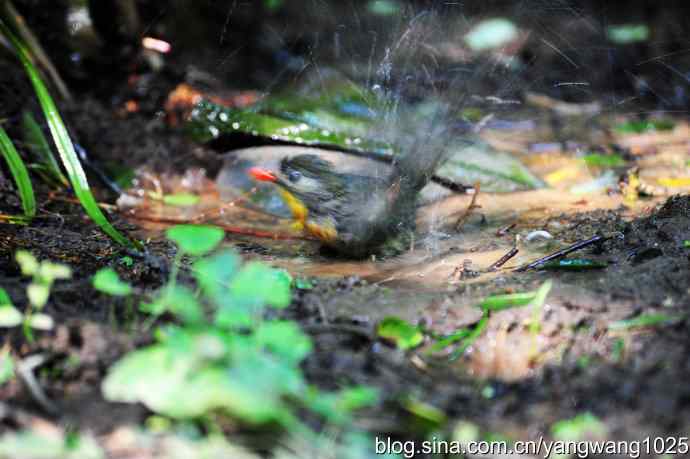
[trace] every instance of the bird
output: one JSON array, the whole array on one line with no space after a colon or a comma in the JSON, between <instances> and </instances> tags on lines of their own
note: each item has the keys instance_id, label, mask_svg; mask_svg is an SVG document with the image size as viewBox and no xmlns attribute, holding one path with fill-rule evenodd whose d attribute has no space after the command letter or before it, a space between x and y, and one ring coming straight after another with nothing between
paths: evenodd
<instances>
[{"instance_id":1,"label":"bird","mask_svg":"<svg viewBox=\"0 0 690 459\"><path fill-rule=\"evenodd\" d=\"M337 171L333 164L317 155L307 153L281 159L279 169L275 171L260 167L252 167L247 171L255 180L276 184L282 198L291 211L296 227L320 241L327 251L346 258L365 258L373 255L383 257L397 255L409 247L414 235L417 204L421 190L428 183L439 164L443 155L441 149L428 152L419 150L402 155L393 162L390 174L386 177L375 177Z\"/></svg>"}]
</instances>

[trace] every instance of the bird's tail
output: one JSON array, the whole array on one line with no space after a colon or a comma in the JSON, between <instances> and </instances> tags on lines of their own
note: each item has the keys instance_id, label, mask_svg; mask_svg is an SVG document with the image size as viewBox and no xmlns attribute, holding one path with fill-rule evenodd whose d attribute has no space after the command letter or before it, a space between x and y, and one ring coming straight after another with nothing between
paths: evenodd
<instances>
[{"instance_id":1,"label":"bird's tail","mask_svg":"<svg viewBox=\"0 0 690 459\"><path fill-rule=\"evenodd\" d=\"M432 178L439 167L446 158L447 147L451 137L448 132L446 122L445 111L441 110L436 114L413 127L416 131L412 136L412 140L407 147L398 156L394 161L391 179L392 183L400 182L401 194L405 196L410 195L416 196Z\"/></svg>"}]
</instances>

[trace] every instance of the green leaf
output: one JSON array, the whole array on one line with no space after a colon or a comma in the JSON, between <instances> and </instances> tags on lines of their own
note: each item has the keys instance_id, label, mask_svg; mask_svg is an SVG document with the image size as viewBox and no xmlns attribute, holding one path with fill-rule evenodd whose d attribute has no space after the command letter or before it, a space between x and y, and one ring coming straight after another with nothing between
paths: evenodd
<instances>
[{"instance_id":1,"label":"green leaf","mask_svg":"<svg viewBox=\"0 0 690 459\"><path fill-rule=\"evenodd\" d=\"M418 420L434 429L439 427L445 424L447 420L447 415L440 409L430 404L415 398L408 398L403 401L403 407L418 419Z\"/></svg>"},{"instance_id":2,"label":"green leaf","mask_svg":"<svg viewBox=\"0 0 690 459\"><path fill-rule=\"evenodd\" d=\"M264 4L268 10L274 11L279 9L283 6L284 2L284 0L264 0Z\"/></svg>"},{"instance_id":3,"label":"green leaf","mask_svg":"<svg viewBox=\"0 0 690 459\"><path fill-rule=\"evenodd\" d=\"M80 434L75 438L68 435L56 434L37 429L35 430L24 430L17 432L8 431L0 437L0 458L4 459L17 458L46 459L105 459L105 455L94 438L87 434Z\"/></svg>"},{"instance_id":4,"label":"green leaf","mask_svg":"<svg viewBox=\"0 0 690 459\"><path fill-rule=\"evenodd\" d=\"M660 313L654 314L643 314L635 318L616 321L609 324L608 327L609 330L624 330L636 328L640 328L653 327L661 325L667 325L682 319L682 316L676 316Z\"/></svg>"},{"instance_id":5,"label":"green leaf","mask_svg":"<svg viewBox=\"0 0 690 459\"><path fill-rule=\"evenodd\" d=\"M232 301L227 301L218 308L214 320L214 325L221 328L226 329L241 328L250 327L254 325L255 312L251 306L245 303L235 303Z\"/></svg>"},{"instance_id":6,"label":"green leaf","mask_svg":"<svg viewBox=\"0 0 690 459\"><path fill-rule=\"evenodd\" d=\"M50 284L55 280L62 280L71 278L72 272L70 267L62 264L54 263L46 261L41 263L38 271L38 275L41 280Z\"/></svg>"},{"instance_id":7,"label":"green leaf","mask_svg":"<svg viewBox=\"0 0 690 459\"><path fill-rule=\"evenodd\" d=\"M350 412L374 405L379 401L379 392L376 388L365 386L358 386L356 387L348 388L341 390L338 394L338 409L346 412Z\"/></svg>"},{"instance_id":8,"label":"green leaf","mask_svg":"<svg viewBox=\"0 0 690 459\"><path fill-rule=\"evenodd\" d=\"M312 344L310 338L304 334L295 322L285 321L273 321L271 322L264 322L259 325L254 334L257 344L265 348L285 361L296 364L303 360L312 351Z\"/></svg>"},{"instance_id":9,"label":"green leaf","mask_svg":"<svg viewBox=\"0 0 690 459\"><path fill-rule=\"evenodd\" d=\"M290 88L285 92L269 96L257 104L257 109L260 113L288 120L304 122L311 126L322 130L346 133L352 138L365 137L372 131L373 123L377 118L382 108L381 102L377 95L354 83L341 77L327 76L319 80L319 91L314 92L308 81L296 88ZM392 154L392 148L383 149L380 153ZM380 148L386 144L379 144Z\"/></svg>"},{"instance_id":10,"label":"green leaf","mask_svg":"<svg viewBox=\"0 0 690 459\"><path fill-rule=\"evenodd\" d=\"M224 231L220 228L208 225L192 225L187 224L183 225L177 225L166 230L166 237L177 244L180 250L186 254L194 256L201 256L210 252L216 248L224 238Z\"/></svg>"},{"instance_id":11,"label":"green leaf","mask_svg":"<svg viewBox=\"0 0 690 459\"><path fill-rule=\"evenodd\" d=\"M498 311L515 307L526 306L536 297L536 291L532 292L528 292L509 294L491 296L482 301L479 307L485 311Z\"/></svg>"},{"instance_id":12,"label":"green leaf","mask_svg":"<svg viewBox=\"0 0 690 459\"><path fill-rule=\"evenodd\" d=\"M165 414L171 414L175 409L175 397L180 386L193 367L194 361L183 354L179 355L172 355L169 349L162 345L154 345L128 354L109 369L108 373L102 384L102 392L107 400L116 402L143 403L153 410Z\"/></svg>"},{"instance_id":13,"label":"green leaf","mask_svg":"<svg viewBox=\"0 0 690 459\"><path fill-rule=\"evenodd\" d=\"M612 360L617 363L621 362L625 353L625 339L619 338L614 341L612 348L611 355Z\"/></svg>"},{"instance_id":14,"label":"green leaf","mask_svg":"<svg viewBox=\"0 0 690 459\"><path fill-rule=\"evenodd\" d=\"M291 302L290 280L282 271L270 268L262 263L256 262L250 262L245 264L238 274L233 278L230 287L230 291L234 300L239 304L245 304L256 307L267 304L277 308L286 308Z\"/></svg>"},{"instance_id":15,"label":"green leaf","mask_svg":"<svg viewBox=\"0 0 690 459\"><path fill-rule=\"evenodd\" d=\"M194 275L205 296L213 301L217 306L221 306L228 300L230 300L229 287L231 279L235 276L240 265L240 257L230 250L225 250L213 255L197 260L194 264Z\"/></svg>"},{"instance_id":16,"label":"green leaf","mask_svg":"<svg viewBox=\"0 0 690 459\"><path fill-rule=\"evenodd\" d=\"M13 304L10 297L6 290L4 288L0 287L0 307L8 306L13 306Z\"/></svg>"},{"instance_id":17,"label":"green leaf","mask_svg":"<svg viewBox=\"0 0 690 459\"><path fill-rule=\"evenodd\" d=\"M289 417L289 412L282 399L286 395L299 393L304 386L299 370L279 363L262 355L250 352L244 353L241 361L228 368L210 365L199 367L199 363L192 354L172 354L168 348L162 345L155 345L148 348L131 353L114 365L105 379L102 387L106 400L122 402L140 402L155 412L178 419L186 419L198 417L213 410L224 409L230 414L244 421L255 424L284 420Z\"/></svg>"},{"instance_id":18,"label":"green leaf","mask_svg":"<svg viewBox=\"0 0 690 459\"><path fill-rule=\"evenodd\" d=\"M607 433L607 429L605 424L590 412L588 412L578 415L571 419L562 420L555 423L550 430L555 439L565 441L582 441L587 439L604 437Z\"/></svg>"},{"instance_id":19,"label":"green leaf","mask_svg":"<svg viewBox=\"0 0 690 459\"><path fill-rule=\"evenodd\" d=\"M144 311L155 315L159 315L168 311L180 318L184 322L190 324L196 324L202 322L204 318L203 310L194 293L187 287L177 285L171 286L169 285L162 288L158 296L153 303L141 308Z\"/></svg>"},{"instance_id":20,"label":"green leaf","mask_svg":"<svg viewBox=\"0 0 690 459\"><path fill-rule=\"evenodd\" d=\"M454 333L448 336L442 338L438 340L431 346L427 352L428 356L434 354L464 339L469 336L472 332L472 330L468 328L464 328L458 330Z\"/></svg>"},{"instance_id":21,"label":"green leaf","mask_svg":"<svg viewBox=\"0 0 690 459\"><path fill-rule=\"evenodd\" d=\"M28 317L28 324L31 328L39 330L47 331L53 329L54 323L52 317L42 313L36 313Z\"/></svg>"},{"instance_id":22,"label":"green leaf","mask_svg":"<svg viewBox=\"0 0 690 459\"><path fill-rule=\"evenodd\" d=\"M552 279L547 279L539 288L536 293L535 297L530 304L532 308L532 316L530 324L530 332L533 334L537 334L541 326L541 318L544 304L553 284Z\"/></svg>"},{"instance_id":23,"label":"green leaf","mask_svg":"<svg viewBox=\"0 0 690 459\"><path fill-rule=\"evenodd\" d=\"M449 358L450 361L454 361L461 357L465 352L481 335L488 325L489 318L487 314L485 314L476 325L472 331L463 339L462 343L453 353Z\"/></svg>"},{"instance_id":24,"label":"green leaf","mask_svg":"<svg viewBox=\"0 0 690 459\"><path fill-rule=\"evenodd\" d=\"M228 397L227 405L231 412L245 420L254 424L258 424L276 420L286 420L288 409L282 399L286 396L298 397L305 388L301 372L298 367L293 367L266 355L250 353L228 371L221 376L230 383L228 389L232 397Z\"/></svg>"},{"instance_id":25,"label":"green leaf","mask_svg":"<svg viewBox=\"0 0 690 459\"><path fill-rule=\"evenodd\" d=\"M133 288L127 283L122 281L115 270L109 267L100 270L93 276L92 284L95 289L112 296L126 296L131 294Z\"/></svg>"},{"instance_id":26,"label":"green leaf","mask_svg":"<svg viewBox=\"0 0 690 459\"><path fill-rule=\"evenodd\" d=\"M0 386L14 377L14 361L12 357L9 353L8 348L5 348L0 351Z\"/></svg>"},{"instance_id":27,"label":"green leaf","mask_svg":"<svg viewBox=\"0 0 690 459\"><path fill-rule=\"evenodd\" d=\"M5 159L19 191L20 197L25 217L33 217L36 213L36 203L32 185L29 176L28 171L22 159L17 152L12 142L4 129L0 125L0 151Z\"/></svg>"},{"instance_id":28,"label":"green leaf","mask_svg":"<svg viewBox=\"0 0 690 459\"><path fill-rule=\"evenodd\" d=\"M17 326L21 324L23 320L23 314L16 308L10 304L5 304L0 307L0 328L11 328Z\"/></svg>"},{"instance_id":29,"label":"green leaf","mask_svg":"<svg viewBox=\"0 0 690 459\"><path fill-rule=\"evenodd\" d=\"M465 36L465 41L470 48L474 51L484 51L501 47L506 45L518 37L518 29L510 20L503 18L494 18L482 21L472 28Z\"/></svg>"},{"instance_id":30,"label":"green leaf","mask_svg":"<svg viewBox=\"0 0 690 459\"><path fill-rule=\"evenodd\" d=\"M367 10L372 14L380 16L391 16L400 12L401 6L399 2L394 0L370 0L367 5Z\"/></svg>"},{"instance_id":31,"label":"green leaf","mask_svg":"<svg viewBox=\"0 0 690 459\"><path fill-rule=\"evenodd\" d=\"M611 154L607 155L595 153L586 155L581 158L587 165L592 167L611 168L620 167L625 165L625 160L619 155Z\"/></svg>"},{"instance_id":32,"label":"green leaf","mask_svg":"<svg viewBox=\"0 0 690 459\"><path fill-rule=\"evenodd\" d=\"M130 268L131 267L134 265L134 261L132 257L128 256L124 256L119 259L119 263L126 267Z\"/></svg>"},{"instance_id":33,"label":"green leaf","mask_svg":"<svg viewBox=\"0 0 690 459\"><path fill-rule=\"evenodd\" d=\"M378 400L378 392L376 389L363 386L358 387L347 388L335 393L322 392L317 387L311 387L306 391L302 400L306 407L324 417L327 423L342 426L353 423L352 415L355 410L375 404Z\"/></svg>"},{"instance_id":34,"label":"green leaf","mask_svg":"<svg viewBox=\"0 0 690 459\"><path fill-rule=\"evenodd\" d=\"M302 277L298 277L294 279L294 287L300 290L310 290L314 288L314 286L310 279Z\"/></svg>"},{"instance_id":35,"label":"green leaf","mask_svg":"<svg viewBox=\"0 0 690 459\"><path fill-rule=\"evenodd\" d=\"M62 172L51 150L49 143L35 119L30 111L24 110L22 120L22 127L25 141L40 163L45 169L53 181L65 187L69 187L69 182Z\"/></svg>"},{"instance_id":36,"label":"green leaf","mask_svg":"<svg viewBox=\"0 0 690 459\"><path fill-rule=\"evenodd\" d=\"M477 182L481 183L481 191L498 192L507 192L528 189L541 188L545 186L544 182L533 174L527 167L511 154L496 149L486 142L475 137L471 137L472 143L468 145L467 142L451 143L448 147L447 159L436 172L436 175L458 183L471 184Z\"/></svg>"},{"instance_id":37,"label":"green leaf","mask_svg":"<svg viewBox=\"0 0 690 459\"><path fill-rule=\"evenodd\" d=\"M113 227L101 211L90 189L86 176L76 153L68 132L55 104L32 61L29 50L1 20L0 23L0 31L10 42L14 48L34 88L62 162L77 197L91 219L99 225L104 232L117 242L124 246L138 248L139 245L129 240Z\"/></svg>"},{"instance_id":38,"label":"green leaf","mask_svg":"<svg viewBox=\"0 0 690 459\"><path fill-rule=\"evenodd\" d=\"M421 344L424 340L424 336L418 327L412 325L402 319L395 317L386 317L377 325L377 335L394 343L399 348L405 350L411 349Z\"/></svg>"},{"instance_id":39,"label":"green leaf","mask_svg":"<svg viewBox=\"0 0 690 459\"><path fill-rule=\"evenodd\" d=\"M164 195L162 200L164 204L173 206L182 207L187 207L195 205L199 203L200 197L197 195L186 193L180 193L176 194Z\"/></svg>"},{"instance_id":40,"label":"green leaf","mask_svg":"<svg viewBox=\"0 0 690 459\"><path fill-rule=\"evenodd\" d=\"M22 271L22 275L27 276L32 276L38 273L38 269L40 265L37 260L32 253L25 250L17 250L17 253L14 254L14 258Z\"/></svg>"},{"instance_id":41,"label":"green leaf","mask_svg":"<svg viewBox=\"0 0 690 459\"><path fill-rule=\"evenodd\" d=\"M552 270L581 271L606 268L609 264L605 261L602 261L590 259L571 258L569 259L562 259L544 263L538 266L538 269Z\"/></svg>"},{"instance_id":42,"label":"green leaf","mask_svg":"<svg viewBox=\"0 0 690 459\"><path fill-rule=\"evenodd\" d=\"M626 44L647 41L649 37L649 29L647 25L643 24L628 24L624 25L616 25L608 26L606 30L608 39L617 44Z\"/></svg>"},{"instance_id":43,"label":"green leaf","mask_svg":"<svg viewBox=\"0 0 690 459\"><path fill-rule=\"evenodd\" d=\"M197 142L206 143L226 136L243 135L302 145L312 146L335 147L350 151L365 153L378 153L385 156L392 156L392 147L388 144L367 139L362 136L320 127L304 120L285 119L268 114L247 110L238 110L225 107L206 101L201 101L192 111L188 125L188 129L191 136Z\"/></svg>"},{"instance_id":44,"label":"green leaf","mask_svg":"<svg viewBox=\"0 0 690 459\"><path fill-rule=\"evenodd\" d=\"M470 442L474 442L481 439L481 431L480 427L476 424L472 422L466 421L459 421L453 429L452 440L459 443L466 444Z\"/></svg>"},{"instance_id":45,"label":"green leaf","mask_svg":"<svg viewBox=\"0 0 690 459\"><path fill-rule=\"evenodd\" d=\"M659 131L667 131L671 130L675 127L675 123L673 121L665 120L648 120L646 121L630 121L616 125L614 129L621 133L641 133Z\"/></svg>"},{"instance_id":46,"label":"green leaf","mask_svg":"<svg viewBox=\"0 0 690 459\"><path fill-rule=\"evenodd\" d=\"M48 285L41 283L31 283L27 288L27 294L30 304L39 309L43 308L47 302L50 294L50 288Z\"/></svg>"}]
</instances>

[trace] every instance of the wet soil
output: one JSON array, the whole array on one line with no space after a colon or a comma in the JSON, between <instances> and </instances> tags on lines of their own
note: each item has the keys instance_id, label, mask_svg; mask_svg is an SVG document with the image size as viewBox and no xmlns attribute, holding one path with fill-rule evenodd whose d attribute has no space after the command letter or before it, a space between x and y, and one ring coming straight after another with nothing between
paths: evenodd
<instances>
[{"instance_id":1,"label":"wet soil","mask_svg":"<svg viewBox=\"0 0 690 459\"><path fill-rule=\"evenodd\" d=\"M399 404L409 394L444 411L451 419L471 421L487 432L498 432L512 438L533 438L547 433L554 422L591 411L606 423L609 438L635 440L650 435L680 435L690 430L690 386L683 384L690 376L689 296L688 253L683 244L690 230L690 198L681 195L625 207L619 198L586 204L538 192L537 202L550 208L548 213L529 204L511 207L515 214L506 216L500 202L512 200L506 196L480 195L481 213L470 218L459 239L445 243L445 249L421 256L387 261L379 272L376 261L347 267L361 275L337 279L344 266L333 268L330 275L315 279L315 289L297 294L286 315L299 321L315 341L315 352L303 364L310 381L329 389L345 382L380 387L388 410L365 413L361 422L373 432L409 437L413 416ZM97 388L108 367L121 355L148 340L147 333L136 332L139 321L123 314L123 305L93 291L88 277L103 266L114 265L125 279L148 291L163 283L166 262L174 252L168 242L150 242L148 248L162 262L160 266L138 259L130 270L116 263L124 253L83 216L78 206L65 197L40 194L42 216L29 226L0 225L0 282L21 307L26 284L12 258L17 249L28 249L39 257L71 265L75 279L57 284L46 311L59 324L54 332L41 334L37 344L21 344L20 356L39 354L48 357L40 372L40 383L60 412L53 420L92 431L104 441L124 426L142 423L148 413L141 407L106 403ZM548 276L556 282L540 317L540 331L535 335L529 328L534 312L521 307L493 314L486 331L458 362L450 365L437 356L420 364L375 338L373 327L380 318L394 314L443 334L476 323L481 314L475 306L489 294L536 289ZM518 220L515 233L547 228L562 246L600 233L609 239L580 255L609 261L607 269L589 272L547 273L535 270L520 274L510 269L534 258L546 249L528 250L500 272L457 281L450 274L464 259L476 257L473 266L483 270L511 246L513 237L496 237L496 230ZM128 144L129 158L177 155L165 129L151 131L135 118L112 118L108 128L147 136L148 142ZM3 399L12 404L2 421L3 431L45 414L23 386L15 384L3 389ZM244 256L294 268L298 265L282 262L266 240L228 236L228 243L244 249ZM615 331L607 327L615 321L658 311L678 318L667 325L639 330ZM313 275L334 262L317 254L311 270L293 270ZM112 212L115 225L127 231L134 227ZM21 333L5 334L5 340L22 343ZM470 197L449 197L462 202L465 207ZM451 205L443 200L436 210ZM79 130L88 131L90 125L83 123ZM84 112L95 103L85 102ZM587 210L600 204L602 210Z\"/></svg>"},{"instance_id":2,"label":"wet soil","mask_svg":"<svg viewBox=\"0 0 690 459\"><path fill-rule=\"evenodd\" d=\"M406 439L420 434L413 415L401 400L411 397L444 411L451 420L475 423L484 433L529 440L548 434L553 423L590 411L606 424L608 439L639 440L649 436L687 435L690 428L690 253L684 242L690 238L690 200L687 196L659 197L629 204L619 195L576 196L554 189L504 195L479 194L480 207L458 233L448 229L471 200L470 196L451 196L422 209L418 249L393 260L357 262L335 261L309 247L298 246L299 260L295 260L294 243L229 234L225 243L238 249L246 259L260 259L313 279L314 289L297 292L285 315L298 321L315 342L314 351L303 364L309 381L327 389L350 383L372 385L386 395L380 407L364 413L358 422L370 432ZM71 265L74 279L56 284L45 312L56 320L56 330L39 334L35 344L25 343L20 331L2 332L2 342L11 342L21 358L41 354L46 360L36 372L40 385L58 410L49 414L24 385L14 382L0 389L0 433L47 421L65 427L93 432L104 446L116 444L122 429L142 424L149 414L142 406L113 404L104 401L98 389L108 367L121 356L151 339L149 331L142 330L143 317L129 315L125 304L94 292L89 277L103 266L113 266L123 278L146 293L163 284L175 249L154 232L147 245L150 256L125 267L121 257L133 255L119 248L93 225L68 193L53 193L39 187L40 216L29 226L0 224L0 284L23 309L27 284L13 258L17 249L29 250L38 257ZM142 98L142 111L124 114L121 103L132 95L132 86L119 86L111 99L88 98L64 106L64 114L78 140L98 163L114 162L162 173L181 173L196 166L214 178L224 161L216 152L191 142L157 115L160 96L175 85L167 80L152 84L160 90ZM549 277L555 283L542 310L515 308L492 314L487 328L458 361L449 364L445 355L406 354L375 338L374 325L382 318L394 314L442 335L477 323L482 313L476 306L488 295L537 289ZM605 269L581 272L514 271L521 264L599 233L606 240L577 254L609 263ZM536 230L547 230L554 238L551 245L521 245L521 254L495 273L483 271L513 245L516 233L524 236ZM616 331L611 323L653 313L674 317L667 324ZM20 205L7 181L1 181L0 212L17 213ZM140 230L140 223L113 211L107 215L123 231ZM465 279L452 275L467 259L481 275ZM154 457L154 452L116 452L112 446L111 457ZM114 196L92 177L99 198L110 201ZM497 230L516 223L511 232L497 237ZM427 246L424 237L436 231ZM535 313L540 327L534 332Z\"/></svg>"}]
</instances>

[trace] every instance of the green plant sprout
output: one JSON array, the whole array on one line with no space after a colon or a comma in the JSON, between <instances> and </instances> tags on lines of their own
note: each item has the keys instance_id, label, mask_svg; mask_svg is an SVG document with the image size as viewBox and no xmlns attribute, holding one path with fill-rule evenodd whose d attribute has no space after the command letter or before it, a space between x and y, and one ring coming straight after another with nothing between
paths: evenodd
<instances>
[{"instance_id":1,"label":"green plant sprout","mask_svg":"<svg viewBox=\"0 0 690 459\"><path fill-rule=\"evenodd\" d=\"M424 340L424 336L419 327L415 326L400 318L396 317L385 317L377 326L377 332L378 336L394 343L399 348L405 350L412 349L421 344Z\"/></svg>"},{"instance_id":2,"label":"green plant sprout","mask_svg":"<svg viewBox=\"0 0 690 459\"><path fill-rule=\"evenodd\" d=\"M11 380L14 376L14 361L12 357L9 352L9 348L6 346L0 350L0 385L1 385Z\"/></svg>"},{"instance_id":3,"label":"green plant sprout","mask_svg":"<svg viewBox=\"0 0 690 459\"><path fill-rule=\"evenodd\" d=\"M36 213L36 203L33 188L29 176L28 171L23 161L17 152L12 142L4 129L0 125L0 150L8 165L18 189L25 217L30 218L34 217Z\"/></svg>"},{"instance_id":4,"label":"green plant sprout","mask_svg":"<svg viewBox=\"0 0 690 459\"><path fill-rule=\"evenodd\" d=\"M62 280L71 278L71 269L67 266L47 261L40 262L28 251L21 250L16 252L15 258L24 276L31 277L31 281L27 287L27 296L29 303L27 311L23 314L16 309L10 302L9 306L14 309L5 309L5 314L8 318L2 326L13 327L22 323L25 335L29 341L33 340L31 329L50 330L53 326L53 319L48 315L35 312L42 310L49 299L51 288L56 280ZM7 308L8 306L3 304L2 308Z\"/></svg>"},{"instance_id":5,"label":"green plant sprout","mask_svg":"<svg viewBox=\"0 0 690 459\"><path fill-rule=\"evenodd\" d=\"M119 402L142 403L157 414L180 421L197 419L214 420L218 414L228 416L252 426L279 425L290 433L319 438L296 415L306 409L326 424L350 431L354 410L374 404L378 397L375 390L365 387L345 388L336 392L323 392L307 383L299 365L313 350L311 339L292 321L265 318L269 309L282 309L290 305L292 276L257 262L242 263L240 257L230 250L216 250L223 237L223 230L208 226L180 225L167 230L167 234L178 246L177 266L183 255L196 257L191 267L196 286L181 285L177 277L179 266L172 268L170 281L156 293L152 302L142 305L142 309L157 317L165 313L176 320L158 328L155 333L155 343L127 354L110 369L102 385L105 399ZM126 296L134 292L109 267L95 275L94 286L101 291Z\"/></svg>"},{"instance_id":6,"label":"green plant sprout","mask_svg":"<svg viewBox=\"0 0 690 459\"><path fill-rule=\"evenodd\" d=\"M449 357L450 361L457 360L481 335L488 325L489 318L492 313L515 307L532 306L532 315L529 326L531 335L535 336L539 333L541 315L546 298L552 287L552 280L547 280L535 291L496 295L485 298L478 306L483 312L482 316L475 326L460 328L450 335L441 337L424 352L428 356L434 355L452 345L459 344Z\"/></svg>"},{"instance_id":7,"label":"green plant sprout","mask_svg":"<svg viewBox=\"0 0 690 459\"><path fill-rule=\"evenodd\" d=\"M5 22L0 17L0 33L10 42L23 66L33 87L47 121L49 129L58 151L61 160L76 196L91 219L107 234L114 240L124 246L139 249L141 245L137 242L132 242L114 228L99 208L96 200L91 191L84 171L75 150L67 129L51 96L37 69L33 63L31 53L25 43L19 38L15 34Z\"/></svg>"},{"instance_id":8,"label":"green plant sprout","mask_svg":"<svg viewBox=\"0 0 690 459\"><path fill-rule=\"evenodd\" d=\"M51 150L49 143L31 112L27 110L23 112L22 119L22 129L25 143L35 158L37 162L32 169L39 173L45 180L55 186L69 188L69 182L62 172Z\"/></svg>"}]
</instances>

